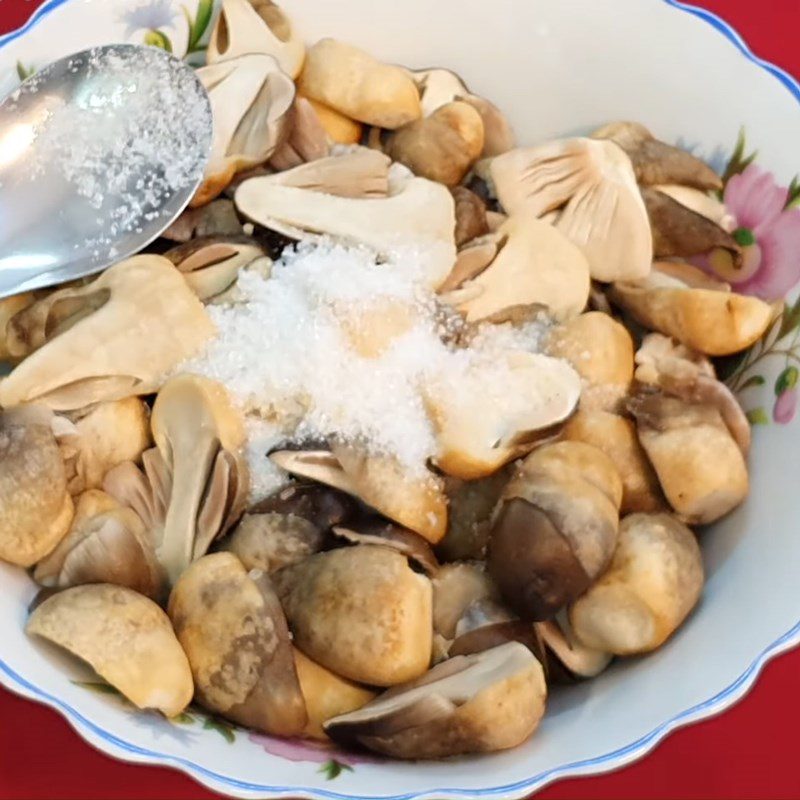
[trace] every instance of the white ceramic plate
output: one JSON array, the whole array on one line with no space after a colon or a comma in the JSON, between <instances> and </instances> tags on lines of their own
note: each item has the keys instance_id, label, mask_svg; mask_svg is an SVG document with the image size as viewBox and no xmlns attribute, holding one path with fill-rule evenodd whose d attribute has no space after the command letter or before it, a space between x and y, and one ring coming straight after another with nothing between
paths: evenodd
<instances>
[{"instance_id":1,"label":"white ceramic plate","mask_svg":"<svg viewBox=\"0 0 800 800\"><path fill-rule=\"evenodd\" d=\"M798 422L792 420L797 399L799 308L786 310L780 324L748 354L732 379L757 426L752 457L752 497L742 509L702 536L709 579L702 605L669 645L647 659L622 662L596 680L554 693L543 727L529 743L513 752L441 763L380 763L297 742L287 743L232 730L194 711L176 723L134 712L119 699L89 689L72 661L25 637L22 626L35 588L23 572L0 566L0 680L12 690L58 709L84 738L102 750L124 760L178 767L216 791L243 797L408 798L521 797L558 778L610 770L642 756L672 729L720 711L747 692L766 660L800 641L800 596L797 590L800 544L797 528ZM731 157L740 128L746 130L747 142L738 160L757 148L759 160L726 188L726 201L756 237L746 256L753 277L743 288L775 297L792 294L800 276L800 209L782 209L795 168L795 147L800 138L800 86L788 75L754 57L735 32L712 14L669 0L535 0L406 0L402 3L371 0L286 0L285 5L309 39L329 34L364 46L383 58L419 67L435 64L451 67L510 114L522 142L582 131L614 118L642 120L663 139L688 145L721 168ZM18 73L94 43L148 40L170 46L181 56L203 26L203 2L174 0L48 0L24 29L0 39L0 93L16 86Z\"/></svg>"}]
</instances>

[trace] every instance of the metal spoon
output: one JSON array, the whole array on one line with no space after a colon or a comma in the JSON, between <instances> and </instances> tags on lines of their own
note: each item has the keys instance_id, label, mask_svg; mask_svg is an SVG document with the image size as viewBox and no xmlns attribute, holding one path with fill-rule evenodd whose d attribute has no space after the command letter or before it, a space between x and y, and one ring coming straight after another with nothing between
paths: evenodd
<instances>
[{"instance_id":1,"label":"metal spoon","mask_svg":"<svg viewBox=\"0 0 800 800\"><path fill-rule=\"evenodd\" d=\"M211 148L212 116L207 94L191 68L161 50L133 45L111 45L84 51L55 62L27 80L0 103L0 297L93 274L137 252L153 240L183 211L200 183Z\"/></svg>"}]
</instances>

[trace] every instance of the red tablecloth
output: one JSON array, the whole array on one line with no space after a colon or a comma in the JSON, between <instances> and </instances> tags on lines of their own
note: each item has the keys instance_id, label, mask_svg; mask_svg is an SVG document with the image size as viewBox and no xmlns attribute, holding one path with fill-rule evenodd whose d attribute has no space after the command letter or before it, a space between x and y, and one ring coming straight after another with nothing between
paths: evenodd
<instances>
[{"instance_id":1,"label":"red tablecloth","mask_svg":"<svg viewBox=\"0 0 800 800\"><path fill-rule=\"evenodd\" d=\"M720 717L673 734L648 757L637 764L606 776L562 781L537 795L544 800L570 800L581 798L692 800L699 798L778 800L800 798L800 774L797 720L800 714L800 650L769 664L755 689L743 702ZM55 712L22 700L0 689L0 800L200 800L216 797L189 779L171 770L130 766L106 758L84 743ZM733 23L757 54L781 66L795 75L800 75L800 0L695 0ZM43 0L0 0L0 34L21 25Z\"/></svg>"}]
</instances>

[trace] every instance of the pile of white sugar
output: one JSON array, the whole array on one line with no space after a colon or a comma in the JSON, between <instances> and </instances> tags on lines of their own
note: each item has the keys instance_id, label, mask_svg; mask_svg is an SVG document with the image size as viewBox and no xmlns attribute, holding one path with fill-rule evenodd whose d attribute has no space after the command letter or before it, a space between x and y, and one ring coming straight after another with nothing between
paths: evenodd
<instances>
[{"instance_id":1,"label":"pile of white sugar","mask_svg":"<svg viewBox=\"0 0 800 800\"><path fill-rule=\"evenodd\" d=\"M409 248L384 263L377 263L373 252L326 241L290 249L274 264L270 278L244 271L239 277L236 303L207 308L219 332L201 356L181 368L212 378L224 384L247 414L253 502L271 493L283 483L284 475L265 457L269 451L287 444L308 443L323 444L331 437L362 443L370 452L395 456L411 473L424 470L427 461L436 454L436 440L423 398L423 387L434 380L459 392L462 375L478 366L486 379L487 390L502 396L504 383L510 383L507 362L498 355L511 349L537 352L548 323L535 322L516 329L508 325L485 325L465 349L446 342L448 331L434 293L420 279L421 254Z\"/></svg>"}]
</instances>

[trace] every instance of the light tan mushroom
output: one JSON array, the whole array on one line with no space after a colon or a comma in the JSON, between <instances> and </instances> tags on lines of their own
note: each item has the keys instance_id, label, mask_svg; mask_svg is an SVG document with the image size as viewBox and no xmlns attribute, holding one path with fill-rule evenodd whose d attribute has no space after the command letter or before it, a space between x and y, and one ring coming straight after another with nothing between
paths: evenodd
<instances>
[{"instance_id":1,"label":"light tan mushroom","mask_svg":"<svg viewBox=\"0 0 800 800\"><path fill-rule=\"evenodd\" d=\"M288 137L275 151L269 160L269 166L278 171L290 169L305 163L329 156L331 149L329 136L318 113L310 100L297 96L293 105L291 130Z\"/></svg>"},{"instance_id":2,"label":"light tan mushroom","mask_svg":"<svg viewBox=\"0 0 800 800\"><path fill-rule=\"evenodd\" d=\"M432 579L433 595L433 631L448 641L456 638L458 624L472 606L486 600L498 602L500 598L498 589L487 572L484 564L480 562L463 562L444 565Z\"/></svg>"},{"instance_id":3,"label":"light tan mushroom","mask_svg":"<svg viewBox=\"0 0 800 800\"><path fill-rule=\"evenodd\" d=\"M68 531L73 517L74 505L67 489L67 479L64 464L48 417L28 419L6 412L0 414L0 559L25 567L31 566L52 551Z\"/></svg>"},{"instance_id":4,"label":"light tan mushroom","mask_svg":"<svg viewBox=\"0 0 800 800\"><path fill-rule=\"evenodd\" d=\"M169 601L168 613L179 641L188 658L195 684L195 696L202 705L232 721L269 734L289 737L299 735L309 722L295 666L290 636L280 603L267 576L259 571L248 572L237 558L229 553L217 553L199 559L184 572L173 588Z\"/></svg>"},{"instance_id":5,"label":"light tan mushroom","mask_svg":"<svg viewBox=\"0 0 800 800\"><path fill-rule=\"evenodd\" d=\"M275 451L269 456L278 466L299 477L314 480L358 498L388 518L417 533L433 544L441 540L447 527L447 503L441 479L427 471L419 475L410 474L399 462L388 456L370 455L353 446L338 444L332 446L332 451Z\"/></svg>"},{"instance_id":6,"label":"light tan mushroom","mask_svg":"<svg viewBox=\"0 0 800 800\"><path fill-rule=\"evenodd\" d=\"M691 348L705 354L715 356L732 354L747 348L763 335L774 316L773 307L758 298L731 292L729 285L713 279L700 270L688 264L656 262L649 277L641 281L616 283L610 288L609 296L613 303L625 309L642 325L676 339Z\"/></svg>"},{"instance_id":7,"label":"light tan mushroom","mask_svg":"<svg viewBox=\"0 0 800 800\"><path fill-rule=\"evenodd\" d=\"M320 102L313 100L309 101L320 122L330 139L339 144L349 145L361 143L363 132L363 125L359 122Z\"/></svg>"},{"instance_id":8,"label":"light tan mushroom","mask_svg":"<svg viewBox=\"0 0 800 800\"><path fill-rule=\"evenodd\" d=\"M164 575L155 555L153 542L141 518L129 508L124 508L107 494L96 489L89 489L77 498L74 518L70 531L49 556L39 562L34 573L35 580L45 587L64 588L86 584L103 583L126 587L157 601L161 599L164 586Z\"/></svg>"},{"instance_id":9,"label":"light tan mushroom","mask_svg":"<svg viewBox=\"0 0 800 800\"><path fill-rule=\"evenodd\" d=\"M717 407L707 403L692 403L660 393L650 394L643 393L631 399L627 405L637 420L639 439L654 468L666 498L681 519L690 524L706 524L721 518L744 500L749 490L748 472L743 453L724 421Z\"/></svg>"},{"instance_id":10,"label":"light tan mushroom","mask_svg":"<svg viewBox=\"0 0 800 800\"><path fill-rule=\"evenodd\" d=\"M484 477L495 472L506 463L530 450L537 442L552 436L557 429L575 410L581 393L581 382L576 372L566 362L544 355L510 350L490 366L478 363L458 377L456 391L449 376L431 380L424 388L424 397L437 439L436 465L447 474L468 480ZM503 386L502 391L494 391L492 384L500 374L496 385Z\"/></svg>"},{"instance_id":11,"label":"light tan mushroom","mask_svg":"<svg viewBox=\"0 0 800 800\"><path fill-rule=\"evenodd\" d=\"M240 237L243 233L243 227L237 216L233 202L227 198L219 198L200 208L188 208L162 233L162 237L175 242L184 243L194 238L215 237Z\"/></svg>"},{"instance_id":12,"label":"light tan mushroom","mask_svg":"<svg viewBox=\"0 0 800 800\"><path fill-rule=\"evenodd\" d=\"M172 264L160 255L135 256L112 267L84 287L59 289L30 307L29 341L41 341L42 345L13 370L8 377L0 379L0 405L5 407L28 402L40 402L56 410L76 410L95 403L151 393L158 389L166 373L197 352L212 335L214 328L201 303ZM63 324L52 329L47 320L61 320ZM69 326L64 316L69 309Z\"/></svg>"},{"instance_id":13,"label":"light tan mushroom","mask_svg":"<svg viewBox=\"0 0 800 800\"><path fill-rule=\"evenodd\" d=\"M400 67L381 63L363 50L330 38L324 38L308 49L304 68L298 80L298 89L302 95L326 105L346 116L364 123L390 129L398 128L421 117L419 93L411 77Z\"/></svg>"},{"instance_id":14,"label":"light tan mushroom","mask_svg":"<svg viewBox=\"0 0 800 800\"><path fill-rule=\"evenodd\" d=\"M609 564L616 545L622 490L621 479L612 461L599 449L580 442L560 442L537 449L520 464L519 471L506 487L494 516L488 551L489 572L509 605L525 619L542 620L549 618L587 589Z\"/></svg>"},{"instance_id":15,"label":"light tan mushroom","mask_svg":"<svg viewBox=\"0 0 800 800\"><path fill-rule=\"evenodd\" d=\"M294 79L300 74L305 56L305 46L289 19L279 6L269 0L223 0L207 47L206 56L208 64L234 59L240 56L255 53L265 54L274 58L284 72Z\"/></svg>"},{"instance_id":16,"label":"light tan mushroom","mask_svg":"<svg viewBox=\"0 0 800 800\"><path fill-rule=\"evenodd\" d=\"M723 187L720 177L704 162L685 151L657 140L645 126L634 122L619 121L610 123L597 130L591 135L595 138L611 140L625 151L631 160L638 182L645 186L665 184L677 184L701 190L719 190Z\"/></svg>"},{"instance_id":17,"label":"light tan mushroom","mask_svg":"<svg viewBox=\"0 0 800 800\"><path fill-rule=\"evenodd\" d=\"M585 645L619 655L629 655L648 652L662 645L682 623L699 599L704 583L704 572L701 552L694 533L670 514L632 514L620 523L619 543L609 569L570 609L569 616L575 634Z\"/></svg>"},{"instance_id":18,"label":"light tan mushroom","mask_svg":"<svg viewBox=\"0 0 800 800\"><path fill-rule=\"evenodd\" d=\"M512 215L494 235L498 244L498 253L487 267L462 287L474 291L474 296L459 305L459 309L469 321L478 321L510 306L537 303L545 305L553 317L561 320L568 319L580 313L586 305L590 286L589 265L583 253L559 231L523 210Z\"/></svg>"},{"instance_id":19,"label":"light tan mushroom","mask_svg":"<svg viewBox=\"0 0 800 800\"><path fill-rule=\"evenodd\" d=\"M403 554L429 575L434 575L438 573L440 565L429 543L419 534L378 517L369 517L355 521L348 525L337 525L332 528L332 534L353 544L369 544L387 547Z\"/></svg>"},{"instance_id":20,"label":"light tan mushroom","mask_svg":"<svg viewBox=\"0 0 800 800\"><path fill-rule=\"evenodd\" d=\"M431 584L428 578L414 572L403 555L386 547L366 544L319 553L275 573L273 577L297 647L321 665L346 678L371 685L388 686L410 680L424 673L430 663L432 629Z\"/></svg>"},{"instance_id":21,"label":"light tan mushroom","mask_svg":"<svg viewBox=\"0 0 800 800\"><path fill-rule=\"evenodd\" d=\"M430 115L403 126L392 133L386 141L385 152L394 160L404 164L418 175L451 186L458 185L481 154L484 144L483 123L479 113L466 102L456 101L441 106Z\"/></svg>"},{"instance_id":22,"label":"light tan mushroom","mask_svg":"<svg viewBox=\"0 0 800 800\"><path fill-rule=\"evenodd\" d=\"M585 253L593 279L604 281L637 279L647 275L652 261L652 237L646 209L636 182L629 158L614 143L581 138L554 141L538 147L512 150L491 160L491 175L498 197L505 211L510 214L525 210L538 217L560 210L553 225Z\"/></svg>"},{"instance_id":23,"label":"light tan mushroom","mask_svg":"<svg viewBox=\"0 0 800 800\"><path fill-rule=\"evenodd\" d=\"M208 93L214 122L211 150L203 181L192 201L192 207L201 206L213 199L227 187L236 173L267 161L289 133L295 89L292 79L280 69L277 61L272 56L256 53L249 53L236 58L211 64L198 70L197 75ZM245 0L235 1L249 6Z\"/></svg>"},{"instance_id":24,"label":"light tan mushroom","mask_svg":"<svg viewBox=\"0 0 800 800\"><path fill-rule=\"evenodd\" d=\"M178 716L191 702L193 694L192 676L186 656L176 638L166 614L152 601L127 588L105 584L95 584L67 589L47 599L32 612L26 627L26 632L48 640L87 662L99 675L139 708L158 710L168 717Z\"/></svg>"},{"instance_id":25,"label":"light tan mushroom","mask_svg":"<svg viewBox=\"0 0 800 800\"><path fill-rule=\"evenodd\" d=\"M431 759L469 753L503 750L519 745L533 733L544 713L547 692L542 666L529 649L515 641L481 653L453 658L436 666L418 680L387 692L359 710L330 720L323 728L333 738L348 743L356 742L384 754L406 759Z\"/></svg>"},{"instance_id":26,"label":"light tan mushroom","mask_svg":"<svg viewBox=\"0 0 800 800\"><path fill-rule=\"evenodd\" d=\"M578 640L573 631L566 613L561 612L555 619L534 624L544 647L547 682L561 683L592 678L604 671L611 662L613 657L611 653L587 646Z\"/></svg>"},{"instance_id":27,"label":"light tan mushroom","mask_svg":"<svg viewBox=\"0 0 800 800\"><path fill-rule=\"evenodd\" d=\"M234 285L241 270L246 269L258 259L266 259L265 251L255 241L240 237L205 237L195 238L165 252L164 256L169 259L184 276L188 284L201 301L207 302L221 295Z\"/></svg>"},{"instance_id":28,"label":"light tan mushroom","mask_svg":"<svg viewBox=\"0 0 800 800\"><path fill-rule=\"evenodd\" d=\"M446 300L455 296L458 302L468 302L484 293L483 289L470 283L490 266L497 256L505 239L496 231L479 237L467 243L459 252L449 274L439 286L437 292ZM466 300L460 290L463 286L469 286Z\"/></svg>"},{"instance_id":29,"label":"light tan mushroom","mask_svg":"<svg viewBox=\"0 0 800 800\"><path fill-rule=\"evenodd\" d=\"M308 722L301 735L313 739L325 741L329 738L323 730L323 724L334 717L354 711L376 698L376 692L339 676L307 657L299 650L294 647L293 652L298 678L308 714Z\"/></svg>"},{"instance_id":30,"label":"light tan mushroom","mask_svg":"<svg viewBox=\"0 0 800 800\"><path fill-rule=\"evenodd\" d=\"M6 341L7 333L7 326L14 316L28 307L35 301L35 296L33 292L27 292L0 299L0 362L9 361L14 357L9 349Z\"/></svg>"},{"instance_id":31,"label":"light tan mushroom","mask_svg":"<svg viewBox=\"0 0 800 800\"><path fill-rule=\"evenodd\" d=\"M616 467L622 480L623 496L620 510L622 514L660 510L666 506L656 475L637 438L636 425L626 417L599 409L580 409L565 424L562 434L563 439L569 441L580 441L598 448L610 458Z\"/></svg>"},{"instance_id":32,"label":"light tan mushroom","mask_svg":"<svg viewBox=\"0 0 800 800\"><path fill-rule=\"evenodd\" d=\"M454 238L455 224L454 200L447 188L437 183L413 176L402 166L394 165L389 174L389 195L385 197L343 197L314 190L285 184L285 173L249 179L238 187L235 197L237 207L243 215L262 226L294 239L317 241L324 235L373 248L382 258L402 253L410 241L416 244L415 257L419 259L427 281L432 288L438 287L449 273L455 260L456 251Z\"/></svg>"},{"instance_id":33,"label":"light tan mushroom","mask_svg":"<svg viewBox=\"0 0 800 800\"><path fill-rule=\"evenodd\" d=\"M158 559L165 569L170 583L174 583L192 561L204 555L211 543L234 525L244 511L249 485L248 471L241 450L245 438L241 417L234 409L224 387L214 381L194 375L183 374L169 380L160 391L153 409L151 427L158 450L144 453L144 474L128 461L106 474L104 489L124 505L132 507L152 530Z\"/></svg>"},{"instance_id":34,"label":"light tan mushroom","mask_svg":"<svg viewBox=\"0 0 800 800\"><path fill-rule=\"evenodd\" d=\"M552 329L547 345L547 352L552 356L566 359L583 379L585 386L581 401L581 409L615 410L630 388L634 370L634 348L631 336L625 327L608 315L601 312L590 311Z\"/></svg>"}]
</instances>

